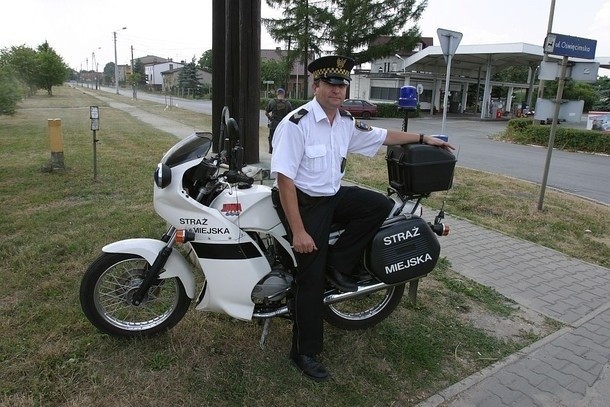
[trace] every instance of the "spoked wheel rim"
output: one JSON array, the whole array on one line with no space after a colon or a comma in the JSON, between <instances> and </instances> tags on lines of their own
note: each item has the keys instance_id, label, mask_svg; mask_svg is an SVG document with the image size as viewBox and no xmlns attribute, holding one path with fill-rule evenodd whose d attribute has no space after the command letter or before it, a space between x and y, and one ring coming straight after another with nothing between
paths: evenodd
<instances>
[{"instance_id":1,"label":"spoked wheel rim","mask_svg":"<svg viewBox=\"0 0 610 407\"><path fill-rule=\"evenodd\" d=\"M363 321L368 320L383 311L391 300L396 287L389 287L386 289L382 290L360 297L332 304L328 304L329 309L340 318L351 321Z\"/></svg>"},{"instance_id":2,"label":"spoked wheel rim","mask_svg":"<svg viewBox=\"0 0 610 407\"><path fill-rule=\"evenodd\" d=\"M131 258L114 264L103 272L96 284L94 292L94 304L100 316L109 324L126 331L141 331L157 327L169 318L178 305L179 297L179 288L174 279L162 280L151 287L140 305L136 306L131 303L135 290L139 287L143 279L144 273L149 266L146 260L139 258Z\"/></svg>"}]
</instances>

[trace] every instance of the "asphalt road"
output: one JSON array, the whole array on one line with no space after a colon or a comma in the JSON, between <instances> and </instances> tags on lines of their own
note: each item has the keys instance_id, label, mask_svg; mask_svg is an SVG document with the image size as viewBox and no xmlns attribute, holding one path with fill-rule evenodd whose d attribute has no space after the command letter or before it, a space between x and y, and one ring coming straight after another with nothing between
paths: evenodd
<instances>
[{"instance_id":1,"label":"asphalt road","mask_svg":"<svg viewBox=\"0 0 610 407\"><path fill-rule=\"evenodd\" d=\"M482 121L477 118L466 119L448 116L444 133L449 136L449 140L457 149L458 165L464 167L508 176L541 184L548 152L546 148L511 144L493 140L489 137L500 132L506 127L506 121ZM554 188L605 204L610 206L610 156L553 150L550 163L547 188ZM210 115L212 114L212 101L197 101L175 98L170 100L162 95L155 95L139 92L138 98L166 104L170 102L179 107ZM442 124L442 115L430 116L426 115L421 118L410 119L407 127L409 131L428 134L441 134ZM401 129L403 124L403 119L372 119L367 122L373 126L379 127ZM120 89L121 95L132 97L131 90ZM586 121L568 126L585 128ZM261 110L261 123L266 123L266 118ZM103 88L103 90L115 92L115 88Z\"/></svg>"}]
</instances>

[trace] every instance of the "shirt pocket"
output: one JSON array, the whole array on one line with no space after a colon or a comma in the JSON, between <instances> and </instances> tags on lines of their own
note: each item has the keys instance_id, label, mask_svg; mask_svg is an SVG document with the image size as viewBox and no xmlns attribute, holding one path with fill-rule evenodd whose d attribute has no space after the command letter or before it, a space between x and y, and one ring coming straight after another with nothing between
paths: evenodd
<instances>
[{"instance_id":1,"label":"shirt pocket","mask_svg":"<svg viewBox=\"0 0 610 407\"><path fill-rule=\"evenodd\" d=\"M305 157L303 163L306 170L316 173L327 171L328 167L328 161L326 145L322 144L315 145L305 146Z\"/></svg>"}]
</instances>

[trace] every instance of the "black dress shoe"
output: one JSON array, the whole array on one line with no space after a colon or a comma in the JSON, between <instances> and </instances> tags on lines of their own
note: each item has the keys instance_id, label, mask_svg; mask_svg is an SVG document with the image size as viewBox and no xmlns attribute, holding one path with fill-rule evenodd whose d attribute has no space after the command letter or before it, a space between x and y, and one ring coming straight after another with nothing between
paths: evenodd
<instances>
[{"instance_id":1,"label":"black dress shoe","mask_svg":"<svg viewBox=\"0 0 610 407\"><path fill-rule=\"evenodd\" d=\"M341 273L334 268L330 267L327 270L327 277L331 284L340 290L344 292L356 292L358 289L356 282L349 277Z\"/></svg>"},{"instance_id":2,"label":"black dress shoe","mask_svg":"<svg viewBox=\"0 0 610 407\"><path fill-rule=\"evenodd\" d=\"M325 381L329 379L329 374L323 364L317 361L315 357L304 355L291 355L290 357L295 366L305 375L310 378L316 381Z\"/></svg>"}]
</instances>

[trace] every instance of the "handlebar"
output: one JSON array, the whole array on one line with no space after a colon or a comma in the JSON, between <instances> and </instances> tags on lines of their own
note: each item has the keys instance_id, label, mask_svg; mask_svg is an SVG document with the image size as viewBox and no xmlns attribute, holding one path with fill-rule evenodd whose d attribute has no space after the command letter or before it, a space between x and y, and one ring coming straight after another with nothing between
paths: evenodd
<instances>
[{"instance_id":1,"label":"handlebar","mask_svg":"<svg viewBox=\"0 0 610 407\"><path fill-rule=\"evenodd\" d=\"M234 170L230 170L225 172L224 171L223 175L228 183L245 183L249 185L251 185L255 182L253 178L240 173Z\"/></svg>"}]
</instances>

